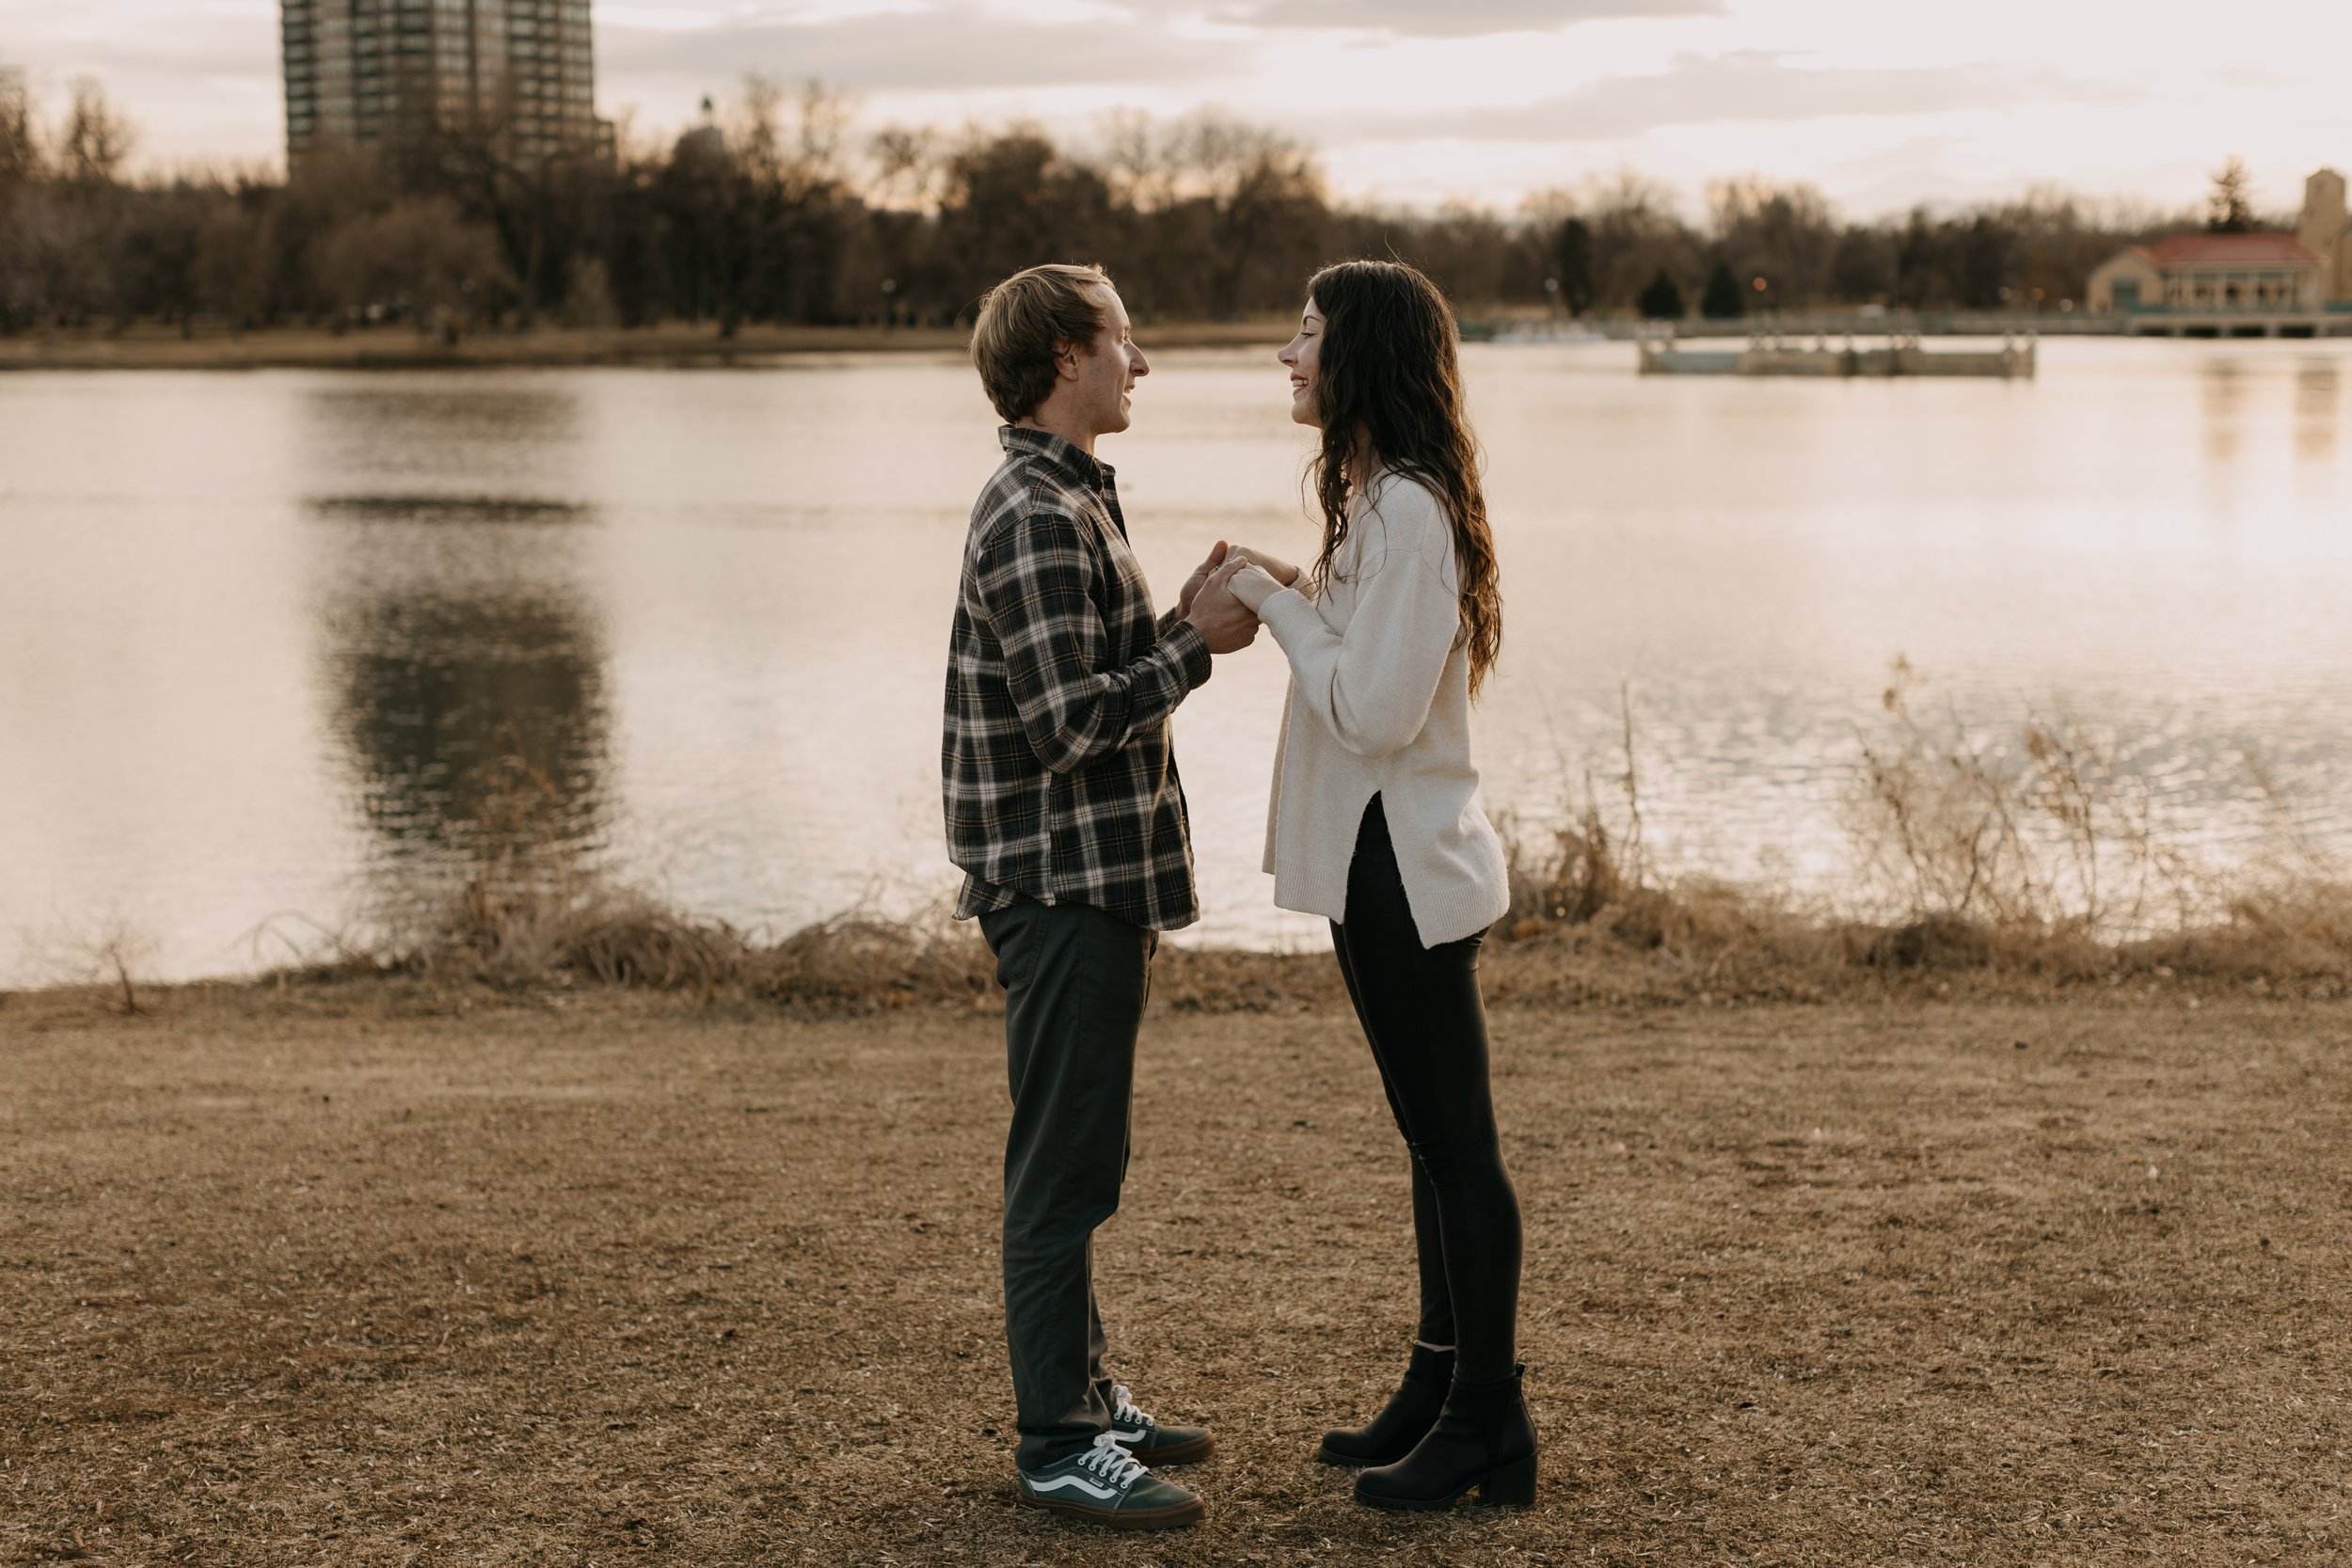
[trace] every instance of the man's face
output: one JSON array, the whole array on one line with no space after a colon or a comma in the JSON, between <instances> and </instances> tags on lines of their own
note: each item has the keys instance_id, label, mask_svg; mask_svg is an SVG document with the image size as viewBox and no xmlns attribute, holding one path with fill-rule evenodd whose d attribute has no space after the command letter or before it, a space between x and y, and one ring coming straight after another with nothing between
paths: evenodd
<instances>
[{"instance_id":1,"label":"man's face","mask_svg":"<svg viewBox=\"0 0 2352 1568\"><path fill-rule=\"evenodd\" d=\"M1122 432L1131 424L1131 394L1136 382L1150 372L1147 359L1132 341L1129 317L1116 290L1104 286L1094 293L1104 321L1089 353L1073 353L1078 411L1096 436Z\"/></svg>"}]
</instances>

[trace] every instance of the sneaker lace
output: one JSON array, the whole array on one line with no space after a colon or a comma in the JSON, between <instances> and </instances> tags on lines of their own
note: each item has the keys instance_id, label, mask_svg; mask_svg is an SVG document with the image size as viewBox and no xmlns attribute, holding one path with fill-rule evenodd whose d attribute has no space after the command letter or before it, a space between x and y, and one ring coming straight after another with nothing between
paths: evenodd
<instances>
[{"instance_id":1,"label":"sneaker lace","mask_svg":"<svg viewBox=\"0 0 2352 1568\"><path fill-rule=\"evenodd\" d=\"M1122 1426L1151 1426L1155 1424L1152 1418L1135 1404L1129 1387L1123 1385L1113 1385L1114 1421Z\"/></svg>"},{"instance_id":2,"label":"sneaker lace","mask_svg":"<svg viewBox=\"0 0 2352 1568\"><path fill-rule=\"evenodd\" d=\"M1123 1490L1147 1473L1147 1468L1120 1447L1110 1433L1104 1433L1097 1436L1091 1449L1080 1457L1081 1467L1094 1471L1110 1483Z\"/></svg>"}]
</instances>

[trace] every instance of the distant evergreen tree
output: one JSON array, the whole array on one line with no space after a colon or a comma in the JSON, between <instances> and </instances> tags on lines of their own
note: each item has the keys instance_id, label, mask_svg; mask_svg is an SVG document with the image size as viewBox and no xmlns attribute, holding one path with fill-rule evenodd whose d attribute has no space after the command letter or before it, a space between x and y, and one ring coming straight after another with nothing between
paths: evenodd
<instances>
[{"instance_id":1,"label":"distant evergreen tree","mask_svg":"<svg viewBox=\"0 0 2352 1568\"><path fill-rule=\"evenodd\" d=\"M1637 308L1645 318L1652 320L1681 320L1686 313L1684 297L1680 289L1664 269L1661 268L1640 293L1636 302Z\"/></svg>"},{"instance_id":2,"label":"distant evergreen tree","mask_svg":"<svg viewBox=\"0 0 2352 1568\"><path fill-rule=\"evenodd\" d=\"M1581 218L1571 216L1563 222L1555 237L1554 255L1562 304L1572 317L1581 317L1594 303L1596 289L1593 271L1593 235L1590 226Z\"/></svg>"},{"instance_id":3,"label":"distant evergreen tree","mask_svg":"<svg viewBox=\"0 0 2352 1568\"><path fill-rule=\"evenodd\" d=\"M2250 200L2251 178L2241 157L2231 156L2221 170L2212 177L2214 190L2209 198L2208 231L2221 233L2247 233L2254 229L2254 218Z\"/></svg>"},{"instance_id":4,"label":"distant evergreen tree","mask_svg":"<svg viewBox=\"0 0 2352 1568\"><path fill-rule=\"evenodd\" d=\"M1738 283L1726 262L1719 259L1706 283L1700 305L1701 314L1706 318L1719 320L1739 318L1744 313L1744 300Z\"/></svg>"}]
</instances>

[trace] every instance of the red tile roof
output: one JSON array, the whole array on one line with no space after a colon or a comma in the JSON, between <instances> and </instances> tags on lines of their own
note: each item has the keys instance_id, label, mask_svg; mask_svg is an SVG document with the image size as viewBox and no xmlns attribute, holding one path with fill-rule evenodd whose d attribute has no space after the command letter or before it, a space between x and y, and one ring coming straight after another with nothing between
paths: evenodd
<instances>
[{"instance_id":1,"label":"red tile roof","mask_svg":"<svg viewBox=\"0 0 2352 1568\"><path fill-rule=\"evenodd\" d=\"M2252 265L2304 262L2315 263L2322 260L2292 235L2283 233L2191 233L2173 236L2151 245L2133 247L2160 270L2168 271L2186 266Z\"/></svg>"}]
</instances>

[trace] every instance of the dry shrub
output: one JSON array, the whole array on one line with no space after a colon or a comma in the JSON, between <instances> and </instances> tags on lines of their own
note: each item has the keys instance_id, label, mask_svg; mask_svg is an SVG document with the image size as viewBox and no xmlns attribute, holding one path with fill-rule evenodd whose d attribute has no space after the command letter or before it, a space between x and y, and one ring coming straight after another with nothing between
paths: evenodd
<instances>
[{"instance_id":1,"label":"dry shrub","mask_svg":"<svg viewBox=\"0 0 2352 1568\"><path fill-rule=\"evenodd\" d=\"M1502 813L1497 824L1504 844L1510 895L1509 907L1501 924L1504 932L1515 940L1535 935L1550 924L1581 925L1599 917L1639 886L1640 872L1623 867L1613 839L1597 808L1588 803L1568 821L1546 832L1531 835L1516 814Z\"/></svg>"},{"instance_id":2,"label":"dry shrub","mask_svg":"<svg viewBox=\"0 0 2352 1568\"><path fill-rule=\"evenodd\" d=\"M940 919L896 920L870 914L845 914L812 925L771 944L757 944L725 923L692 919L645 892L590 870L553 879L469 878L439 897L413 896L376 942L361 946L338 939L336 958L286 970L281 977L325 981L387 974L510 990L581 983L746 995L800 1010L837 1014L866 1014L914 1006L974 1006L994 995L993 959L974 929Z\"/></svg>"},{"instance_id":3,"label":"dry shrub","mask_svg":"<svg viewBox=\"0 0 2352 1568\"><path fill-rule=\"evenodd\" d=\"M1514 908L1490 939L1480 966L1488 996L1497 1003L1740 998L1811 998L1824 994L1853 963L1846 930L1766 892L1708 878L1635 882L1561 870L1566 855L1589 855L1597 837L1580 829L1534 852L1516 832L1504 841L1513 886L1564 892L1555 901Z\"/></svg>"},{"instance_id":4,"label":"dry shrub","mask_svg":"<svg viewBox=\"0 0 2352 1568\"><path fill-rule=\"evenodd\" d=\"M1820 995L1851 963L1845 934L1817 912L1801 910L1787 896L1707 877L1667 879L1657 875L1644 847L1642 797L1630 693L1622 693L1621 771L1613 782L1617 804L1607 806L1589 774L1563 812L1561 825L1537 832L1509 813L1497 821L1505 852L1511 903L1481 964L1487 992L1498 1003Z\"/></svg>"},{"instance_id":5,"label":"dry shrub","mask_svg":"<svg viewBox=\"0 0 2352 1568\"><path fill-rule=\"evenodd\" d=\"M2118 957L2137 971L2235 982L2342 982L2352 978L2352 885L2329 881L2274 886L2232 899L2226 919L2122 945Z\"/></svg>"},{"instance_id":6,"label":"dry shrub","mask_svg":"<svg viewBox=\"0 0 2352 1568\"><path fill-rule=\"evenodd\" d=\"M774 945L746 952L739 964L740 977L751 993L786 1006L828 1012L870 1013L920 1005L976 1004L995 996L993 959L974 928L937 918L925 922L903 922L868 915L843 915L800 929Z\"/></svg>"},{"instance_id":7,"label":"dry shrub","mask_svg":"<svg viewBox=\"0 0 2352 1568\"><path fill-rule=\"evenodd\" d=\"M2328 981L2352 973L2352 892L2342 870L2304 834L2258 758L2243 759L2249 778L2270 805L2270 845L2251 868L2223 874L2162 835L2148 783L2118 768L2115 746L2078 723L2029 715L2012 738L1977 733L1955 712L1931 724L1915 711L1915 672L1899 658L1883 700L1894 734L1881 745L1864 744L1852 827L1865 887L1908 916L1874 943L1868 961L1899 968L1985 968L2060 981L2193 975L2233 981Z\"/></svg>"},{"instance_id":8,"label":"dry shrub","mask_svg":"<svg viewBox=\"0 0 2352 1568\"><path fill-rule=\"evenodd\" d=\"M1851 823L1865 909L1841 911L1772 889L1659 873L1645 853L1631 703L1625 705L1623 771L1605 799L1588 776L1553 828L1502 816L1511 903L1481 957L1486 993L1497 1005L1816 999L1892 986L2122 984L2195 980L2329 994L2352 987L2352 881L2296 833L2286 811L2264 870L2231 884L2159 836L2147 785L2116 768L2113 749L2075 726L2031 718L2008 739L1977 733L1958 719L1924 723L1910 703L1913 672L1899 660L1884 701L1893 735L1860 749ZM1000 1006L992 958L976 927L934 911L914 920L845 912L763 945L721 922L695 919L524 830L544 802L517 797L484 814L491 826L462 875L389 903L374 942L334 942L341 958L305 970L314 975L387 973L502 987L592 983L740 994L797 1011L865 1014L915 1006ZM1270 1013L1346 1006L1329 956L1207 949L1164 944L1152 978L1158 1006L1181 1013ZM517 765L516 792L547 787Z\"/></svg>"},{"instance_id":9,"label":"dry shrub","mask_svg":"<svg viewBox=\"0 0 2352 1568\"><path fill-rule=\"evenodd\" d=\"M506 752L490 765L483 795L451 829L454 864L405 869L377 882L361 935L321 930L326 957L298 962L292 973L321 979L389 973L445 982L511 988L578 982L708 991L735 978L749 944L724 922L692 917L594 863L579 836L566 829L562 790L508 735ZM256 949L266 937L301 948L273 919L255 931Z\"/></svg>"},{"instance_id":10,"label":"dry shrub","mask_svg":"<svg viewBox=\"0 0 2352 1568\"><path fill-rule=\"evenodd\" d=\"M2013 737L1980 734L1953 710L1933 723L1919 717L1912 699L1919 679L1905 660L1897 659L1882 702L1893 733L1876 745L1865 740L1851 826L1864 890L1915 921L1942 917L2065 941L2073 935L2111 941L2187 924L2213 911L2217 880L2187 853L2164 840L2155 824L2153 794L2145 781L2118 769L2114 746L2077 722L2029 715Z\"/></svg>"},{"instance_id":11,"label":"dry shrub","mask_svg":"<svg viewBox=\"0 0 2352 1568\"><path fill-rule=\"evenodd\" d=\"M1185 947L1163 942L1153 962L1151 985L1155 1004L1180 1013L1229 1014L1239 1013L1265 1014L1347 1006L1345 992L1335 960L1328 952L1285 953Z\"/></svg>"},{"instance_id":12,"label":"dry shrub","mask_svg":"<svg viewBox=\"0 0 2352 1568\"><path fill-rule=\"evenodd\" d=\"M649 895L582 869L553 877L519 875L510 865L469 877L445 899L417 909L381 954L384 966L408 973L510 985L542 983L561 977L665 990L709 989L731 977L745 949L739 935L723 923L698 921L675 912Z\"/></svg>"},{"instance_id":13,"label":"dry shrub","mask_svg":"<svg viewBox=\"0 0 2352 1568\"><path fill-rule=\"evenodd\" d=\"M87 988L106 997L106 1006L127 1017L142 1016L148 1011L138 993L147 981L144 974L157 948L153 940L125 916L118 914L83 928L70 930L46 942L27 938L24 955L35 967L49 970L59 984L70 989Z\"/></svg>"},{"instance_id":14,"label":"dry shrub","mask_svg":"<svg viewBox=\"0 0 2352 1568\"><path fill-rule=\"evenodd\" d=\"M1605 810L1589 777L1555 829L1531 833L1518 819L1502 819L1512 898L1486 968L1489 994L1499 1000L1799 997L1900 981L1974 974L2051 985L2199 977L2235 983L2295 983L2320 992L2352 980L2352 881L2300 833L2259 763L2248 758L2249 774L2273 802L2274 844L2260 871L2225 877L2162 835L2148 784L2117 767L2115 746L2076 724L2030 715L2012 736L1979 732L1954 713L1931 724L1915 711L1915 673L1899 659L1883 699L1892 735L1861 745L1850 820L1862 908L1845 912L1800 905L1784 893L1699 877L1661 877L1644 853L1634 732L1628 702L1619 803Z\"/></svg>"}]
</instances>

